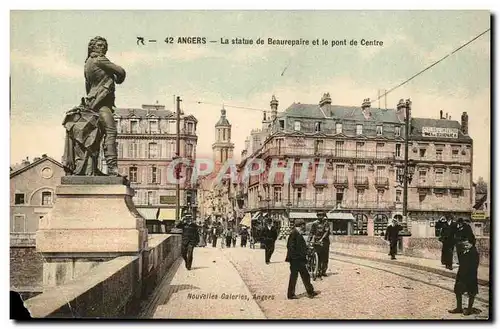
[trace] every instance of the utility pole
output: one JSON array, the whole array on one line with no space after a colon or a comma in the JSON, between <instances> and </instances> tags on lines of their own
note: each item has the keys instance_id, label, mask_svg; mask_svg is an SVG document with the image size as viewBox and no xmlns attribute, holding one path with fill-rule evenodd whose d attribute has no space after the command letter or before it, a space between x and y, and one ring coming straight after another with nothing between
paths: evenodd
<instances>
[{"instance_id":1,"label":"utility pole","mask_svg":"<svg viewBox=\"0 0 500 329\"><path fill-rule=\"evenodd\" d=\"M407 218L408 196L408 163L409 141L409 131L410 109L411 104L410 100L406 100L405 107L405 147L404 170L404 187L403 194L404 192L403 199L403 218L405 222L407 222Z\"/></svg>"},{"instance_id":2,"label":"utility pole","mask_svg":"<svg viewBox=\"0 0 500 329\"><path fill-rule=\"evenodd\" d=\"M181 100L179 96L177 96L176 99L176 158L180 158L180 104ZM176 177L177 181L176 190L176 223L178 223L180 219L180 185L179 176ZM181 171L177 171L175 172L179 172ZM178 166L180 165L179 163Z\"/></svg>"}]
</instances>

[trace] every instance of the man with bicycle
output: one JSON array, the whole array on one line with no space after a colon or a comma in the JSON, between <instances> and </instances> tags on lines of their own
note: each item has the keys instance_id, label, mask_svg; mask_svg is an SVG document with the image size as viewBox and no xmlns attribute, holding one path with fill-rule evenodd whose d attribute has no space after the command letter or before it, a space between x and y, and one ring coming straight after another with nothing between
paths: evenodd
<instances>
[{"instance_id":1,"label":"man with bicycle","mask_svg":"<svg viewBox=\"0 0 500 329\"><path fill-rule=\"evenodd\" d=\"M319 276L326 276L326 272L328 268L329 256L330 238L329 240L330 230L329 223L325 219L327 214L323 212L319 212L317 215L318 219L312 224L308 241L313 244L315 249L318 254L319 264Z\"/></svg>"}]
</instances>

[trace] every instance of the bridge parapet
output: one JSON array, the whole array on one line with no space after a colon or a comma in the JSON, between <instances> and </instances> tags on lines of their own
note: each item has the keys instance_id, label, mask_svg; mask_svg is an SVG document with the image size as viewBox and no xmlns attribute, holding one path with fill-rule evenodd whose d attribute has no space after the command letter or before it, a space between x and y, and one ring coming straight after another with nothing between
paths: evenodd
<instances>
[{"instance_id":1,"label":"bridge parapet","mask_svg":"<svg viewBox=\"0 0 500 329\"><path fill-rule=\"evenodd\" d=\"M150 237L147 248L138 256L121 256L103 263L92 269L85 275L61 285L53 287L39 295L27 300L25 304L34 318L130 318L139 315L141 304L157 286L174 262L180 256L181 240L181 235L155 235Z\"/></svg>"}]
</instances>

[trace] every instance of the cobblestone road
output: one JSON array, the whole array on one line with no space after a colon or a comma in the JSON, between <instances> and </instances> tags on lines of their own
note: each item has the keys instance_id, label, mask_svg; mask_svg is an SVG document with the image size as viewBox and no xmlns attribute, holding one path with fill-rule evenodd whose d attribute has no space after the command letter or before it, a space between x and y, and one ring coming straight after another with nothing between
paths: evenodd
<instances>
[{"instance_id":1,"label":"cobblestone road","mask_svg":"<svg viewBox=\"0 0 500 329\"><path fill-rule=\"evenodd\" d=\"M480 286L480 293L474 307L481 313L470 316L448 314L447 310L454 307L455 299L452 292L454 280L436 274L378 262L335 255L331 256L327 278L313 282L315 289L321 292L315 299L308 299L300 277L296 289L299 300L286 300L289 271L288 263L284 262L285 250L282 244L278 244L270 265L264 263L264 250L237 247L225 249L207 247L195 249L194 270L189 272L181 265L168 285L162 287L167 293L154 314L154 318L241 319L256 319L260 318L283 319L486 319L488 315L488 288ZM188 294L195 294L198 299L188 298ZM464 296L464 305L468 300Z\"/></svg>"}]
</instances>

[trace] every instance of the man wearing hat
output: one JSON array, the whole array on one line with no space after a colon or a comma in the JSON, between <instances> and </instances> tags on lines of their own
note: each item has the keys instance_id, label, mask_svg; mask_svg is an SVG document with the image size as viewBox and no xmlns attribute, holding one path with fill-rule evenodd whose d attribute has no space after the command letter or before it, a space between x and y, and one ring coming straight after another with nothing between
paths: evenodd
<instances>
[{"instance_id":1,"label":"man wearing hat","mask_svg":"<svg viewBox=\"0 0 500 329\"><path fill-rule=\"evenodd\" d=\"M394 218L391 225L388 225L385 235L385 240L389 241L390 247L390 253L391 259L395 260L396 259L395 255L397 254L397 245L399 237L399 233L402 229L402 227L398 222L396 218Z\"/></svg>"},{"instance_id":2,"label":"man wearing hat","mask_svg":"<svg viewBox=\"0 0 500 329\"><path fill-rule=\"evenodd\" d=\"M297 299L295 292L296 284L299 273L301 277L309 298L312 298L319 293L315 292L310 280L310 276L306 268L306 263L307 259L306 257L308 249L306 242L301 234L305 231L305 221L298 219L300 220L295 221L294 227L291 231L287 243L287 253L285 261L290 263L290 274L287 295L287 299Z\"/></svg>"},{"instance_id":3,"label":"man wearing hat","mask_svg":"<svg viewBox=\"0 0 500 329\"><path fill-rule=\"evenodd\" d=\"M440 235L439 239L442 243L441 262L447 269L452 270L453 268L453 253L455 240L454 235L456 228L456 224L453 220L451 216L443 216L440 220Z\"/></svg>"},{"instance_id":4,"label":"man wearing hat","mask_svg":"<svg viewBox=\"0 0 500 329\"><path fill-rule=\"evenodd\" d=\"M188 270L191 270L191 267L193 259L193 250L195 246L199 243L199 227L193 220L192 215L188 214L183 217L183 219L176 227L182 229L182 234L181 255L185 262L185 265Z\"/></svg>"},{"instance_id":5,"label":"man wearing hat","mask_svg":"<svg viewBox=\"0 0 500 329\"><path fill-rule=\"evenodd\" d=\"M312 224L309 237L309 242L313 242L319 259L319 274L322 276L326 276L326 272L328 268L329 256L330 238L329 240L330 230L329 223L325 219L327 214L323 212L317 212L317 220Z\"/></svg>"},{"instance_id":6,"label":"man wearing hat","mask_svg":"<svg viewBox=\"0 0 500 329\"><path fill-rule=\"evenodd\" d=\"M273 224L272 219L267 216L266 215L265 221L266 223L263 229L262 234L263 240L265 247L265 260L266 264L270 264L270 260L275 248L275 241L277 240L278 234L278 233L276 229Z\"/></svg>"}]
</instances>

